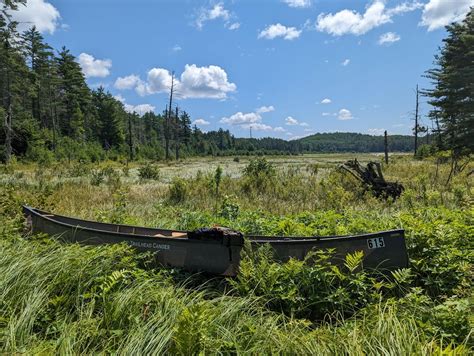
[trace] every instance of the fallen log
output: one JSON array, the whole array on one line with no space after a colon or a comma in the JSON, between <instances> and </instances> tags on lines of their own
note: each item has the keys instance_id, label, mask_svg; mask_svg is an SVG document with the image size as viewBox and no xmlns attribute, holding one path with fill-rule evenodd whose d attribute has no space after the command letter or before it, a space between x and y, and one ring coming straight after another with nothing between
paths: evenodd
<instances>
[{"instance_id":1,"label":"fallen log","mask_svg":"<svg viewBox=\"0 0 474 356\"><path fill-rule=\"evenodd\" d=\"M352 160L349 160L340 166L340 168L349 173L364 185L366 189L371 191L375 197L386 199L390 197L395 200L401 195L404 189L403 185L397 182L387 182L383 175L380 163L376 162L369 162L366 167L362 166L356 159Z\"/></svg>"}]
</instances>

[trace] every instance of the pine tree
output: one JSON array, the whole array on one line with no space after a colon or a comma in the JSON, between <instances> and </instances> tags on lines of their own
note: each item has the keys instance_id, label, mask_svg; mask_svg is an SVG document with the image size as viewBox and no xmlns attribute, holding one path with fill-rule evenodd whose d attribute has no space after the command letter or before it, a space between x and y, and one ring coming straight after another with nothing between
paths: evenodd
<instances>
[{"instance_id":1,"label":"pine tree","mask_svg":"<svg viewBox=\"0 0 474 356\"><path fill-rule=\"evenodd\" d=\"M471 154L474 150L474 25L474 12L471 8L464 21L447 26L448 37L443 40L444 44L439 55L435 57L436 68L429 70L426 75L433 81L434 89L425 92L432 99L428 102L434 107L429 116L436 124L436 132L439 137L438 145L443 149L448 149L452 151L453 161L456 161L463 156Z\"/></svg>"}]
</instances>

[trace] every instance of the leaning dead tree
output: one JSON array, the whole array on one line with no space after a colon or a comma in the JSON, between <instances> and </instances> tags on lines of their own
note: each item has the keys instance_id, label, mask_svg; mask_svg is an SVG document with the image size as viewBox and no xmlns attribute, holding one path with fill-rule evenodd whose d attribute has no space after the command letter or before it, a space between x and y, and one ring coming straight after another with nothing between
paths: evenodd
<instances>
[{"instance_id":1,"label":"leaning dead tree","mask_svg":"<svg viewBox=\"0 0 474 356\"><path fill-rule=\"evenodd\" d=\"M356 159L352 160L349 160L339 167L346 171L363 184L366 190L370 190L377 198L382 198L386 199L390 197L394 199L398 198L402 193L404 189L403 185L397 182L387 182L384 177L382 172L380 163L374 162L369 162L366 167L362 166Z\"/></svg>"}]
</instances>

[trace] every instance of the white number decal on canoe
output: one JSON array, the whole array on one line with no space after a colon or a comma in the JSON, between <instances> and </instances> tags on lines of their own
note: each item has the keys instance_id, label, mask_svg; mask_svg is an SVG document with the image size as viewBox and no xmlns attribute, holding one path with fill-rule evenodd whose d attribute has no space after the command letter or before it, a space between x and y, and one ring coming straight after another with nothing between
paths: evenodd
<instances>
[{"instance_id":1,"label":"white number decal on canoe","mask_svg":"<svg viewBox=\"0 0 474 356\"><path fill-rule=\"evenodd\" d=\"M367 239L367 244L369 249L372 249L385 247L385 243L383 237L379 237L375 238Z\"/></svg>"}]
</instances>

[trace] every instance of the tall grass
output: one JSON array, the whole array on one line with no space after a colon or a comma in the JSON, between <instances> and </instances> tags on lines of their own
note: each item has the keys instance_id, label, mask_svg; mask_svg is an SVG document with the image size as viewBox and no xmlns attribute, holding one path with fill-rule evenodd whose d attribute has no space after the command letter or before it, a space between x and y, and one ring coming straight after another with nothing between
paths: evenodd
<instances>
[{"instance_id":1,"label":"tall grass","mask_svg":"<svg viewBox=\"0 0 474 356\"><path fill-rule=\"evenodd\" d=\"M255 162L239 175L248 162L221 161L222 172L217 195L214 170L218 163L210 163L209 169L203 169L203 161L192 161L188 172L181 162L178 167L157 165L160 174L139 176L138 165L124 171L117 163L96 167L73 164L69 167L16 166L5 168L0 177L0 352L35 354L164 354L366 354L370 355L447 354L469 354L472 350L472 317L469 301L472 296L472 179L457 175L449 185L444 184L449 167L428 161L415 161L401 157L385 168L386 178L403 182L407 191L395 202L379 201L361 189L355 182L334 168L347 157L327 156L320 160L313 157L272 160L273 165ZM241 275L233 281L219 280L209 281L174 270L146 269L148 256L139 256L124 246L84 247L60 244L47 236L30 236L23 233L20 203L26 203L59 213L86 218L143 225L190 229L218 223L249 233L277 235L325 235L355 233L395 228L406 228L411 267L387 279L383 279L347 266L338 270L322 261L315 265L308 262L293 261L277 265L266 252L244 255Z\"/></svg>"}]
</instances>

